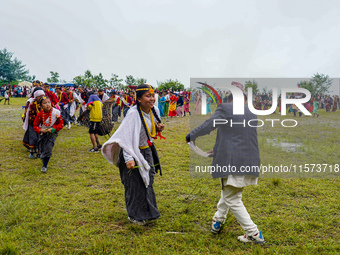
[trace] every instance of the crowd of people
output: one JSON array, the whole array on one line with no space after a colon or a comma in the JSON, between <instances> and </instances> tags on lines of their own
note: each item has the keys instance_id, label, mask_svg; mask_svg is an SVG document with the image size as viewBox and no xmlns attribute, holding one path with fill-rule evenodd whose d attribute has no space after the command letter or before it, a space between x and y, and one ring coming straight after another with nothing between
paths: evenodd
<instances>
[{"instance_id":1,"label":"crowd of people","mask_svg":"<svg viewBox=\"0 0 340 255\"><path fill-rule=\"evenodd\" d=\"M158 210L153 186L155 175L159 170L161 175L161 166L157 151L153 143L153 139L164 138L161 134L164 128L163 124L167 117L178 117L190 115L190 103L195 102L195 114L201 114L202 94L206 93L206 114L212 114L211 118L190 132L185 139L189 143L194 142L196 138L209 133L217 128L211 124L214 118L232 116L233 108L233 104L223 104L233 102L233 98L229 91L219 91L218 96L222 99L223 105L217 107L216 112L212 113L211 104L217 101L217 95L199 90L186 91L156 90L150 85L144 84L126 89L116 89L112 88L104 89L86 88L80 85L76 88L64 87L58 85L54 87L36 80L33 84L32 89L26 89L28 99L23 116L23 127L25 131L23 145L29 149L29 158L42 158L43 165L40 172L46 173L48 164L51 157L53 148L59 133L65 126L70 130L72 123L88 126L92 147L88 152L101 152L107 161L118 166L122 183L125 189L125 198L128 218L131 222L143 225L148 221L158 219L160 215ZM262 233L251 219L241 200L244 187L257 183L258 174L248 175L234 175L228 173L224 175L217 175L213 178L221 178L222 193L212 222L211 231L216 234L220 233L229 209L237 219L246 233L237 239L243 242L264 243L264 239ZM258 166L260 162L256 131L251 128L246 129L238 127L230 130L218 129L219 138L210 154L214 157L213 164L217 162L227 166L230 162L252 166ZM339 96L314 95L304 106L313 113L313 117L319 117L318 108L325 108L327 112L335 112L339 107ZM253 106L258 110L266 110L272 106L273 99L271 93L253 94ZM109 140L101 144L98 136L103 134L102 128L104 119L110 123L121 123ZM250 120L257 117L247 108L247 95L242 84L234 83L243 92L246 111L245 118ZM248 152L239 151L236 158L226 156L226 151L237 151L238 143L247 143ZM288 105L287 109L295 115L297 111L301 117L302 112L294 105ZM305 95L291 93L288 98L299 98ZM281 108L279 96L277 106L280 113ZM79 108L79 117L75 116ZM244 137L253 137L245 141ZM233 116L237 120L238 116Z\"/></svg>"},{"instance_id":2,"label":"crowd of people","mask_svg":"<svg viewBox=\"0 0 340 255\"><path fill-rule=\"evenodd\" d=\"M24 94L27 93L28 99L23 116L25 133L23 141L24 145L30 149L30 158L40 157L40 152L37 148L38 138L34 126L34 122L38 114L43 109L39 102L41 96L47 97L50 103L52 109L59 110L53 114L60 115L64 126L70 130L72 123L80 125L84 123L77 123L76 112L80 107L79 116L87 110L90 111L88 125L90 128L90 136L93 148L89 149L90 152L98 152L101 147L98 137L98 127L103 118L110 119L111 123L120 122L125 117L130 109L137 104L136 93L136 87L131 87L128 89L121 89L109 88L105 89L87 88L79 85L77 88L65 86L51 86L47 83L43 83L37 80L33 84L32 88L24 88ZM188 90L178 91L168 90L160 91L154 89L155 100L155 104L158 108L160 118L175 117L190 115L190 103L193 101L195 105L195 114L201 114L201 100L203 91L199 90L186 91ZM339 96L314 95L304 106L313 114L313 117L319 117L318 109L326 108L326 112L335 112L339 107ZM260 110L268 110L272 105L273 98L271 93L253 94L253 104L255 109ZM211 104L217 100L216 95L206 94L206 114L212 113ZM287 110L295 116L297 112L301 118L303 112L294 105L287 105ZM230 91L219 91L219 96L224 103L229 101ZM9 101L11 87L6 87L4 95L5 103ZM105 102L111 103L109 109L103 116L102 109ZM298 98L304 96L302 95L293 93L286 97L293 98ZM281 111L281 101L279 95L277 109L280 114ZM56 130L61 130L59 126Z\"/></svg>"},{"instance_id":3,"label":"crowd of people","mask_svg":"<svg viewBox=\"0 0 340 255\"><path fill-rule=\"evenodd\" d=\"M2 84L4 85L0 86L0 96L4 97L6 93L7 93L9 97L26 97L28 93L29 89L30 91L29 87L25 86L14 85L6 84Z\"/></svg>"},{"instance_id":4,"label":"crowd of people","mask_svg":"<svg viewBox=\"0 0 340 255\"><path fill-rule=\"evenodd\" d=\"M24 122L25 133L23 143L30 151L29 158L42 158L42 152L39 146L40 136L45 130L53 130L54 137L56 138L60 130L64 127L71 129L72 123L79 125L87 125L89 128L90 137L93 147L87 151L92 152L99 152L101 145L99 141L98 135L102 134L99 129L103 119L108 120L113 123L121 121L132 107L137 105L136 91L136 87L125 89L117 89L109 88L105 89L87 88L79 85L77 88L65 86L54 86L35 80L31 89L27 89L27 95L28 99L25 108L25 112L22 117ZM189 112L191 91L173 91L171 89L167 91L161 91L155 90L155 105L158 106L160 118L180 116L186 116ZM87 122L76 117L76 113L79 108L79 117L88 110L89 114ZM46 114L43 114L45 100L51 106L46 108ZM102 106L109 103L109 111L104 112ZM35 122L40 113L40 119L48 122ZM47 172L47 164L44 163L42 172ZM37 127L43 125L43 129ZM61 125L59 120L63 120ZM51 150L53 146L49 146ZM52 131L47 133L52 134ZM44 100L40 101L42 97Z\"/></svg>"},{"instance_id":5,"label":"crowd of people","mask_svg":"<svg viewBox=\"0 0 340 255\"><path fill-rule=\"evenodd\" d=\"M47 97L52 108L48 108L51 114L51 109L55 109L54 114L61 117L63 123L63 127L59 126L55 129L56 133L65 126L70 130L72 123L80 125L85 123L77 123L76 112L80 107L79 116L87 110L90 112L88 122L90 137L93 147L88 151L93 152L98 152L101 148L98 137L100 123L104 117L113 123L120 122L125 117L130 109L137 104L136 91L136 87L131 87L128 89L121 89L109 88L105 89L87 88L79 85L77 88L65 86L51 86L47 83L43 83L37 80L33 84L32 88L23 88L28 98L23 116L24 128L26 132L22 143L30 150L29 158L41 157L41 153L37 146L39 137L36 133L37 129L41 133L40 129L34 128L34 121L43 108L39 101L42 96ZM154 89L155 104L158 108L160 118L175 117L190 115L190 103L193 101L195 105L195 114L201 114L201 100L203 91L199 90L186 91L188 90L178 91L168 90L160 91ZM319 117L318 109L326 108L326 112L335 112L339 107L339 96L314 95L304 106L313 114L313 117ZM272 105L273 98L271 93L253 94L253 104L255 109L260 110L268 110ZM212 115L211 104L217 100L217 96L210 93L206 95L206 113ZM297 112L301 118L303 112L294 105L287 105L287 110L295 116ZM219 91L219 96L224 103L229 102L230 91ZM6 87L4 95L5 103L9 101L11 87ZM109 109L103 116L102 109L105 102L110 103ZM293 98L298 98L304 96L302 95L293 93L286 97ZM281 101L279 95L277 109L280 114L281 111ZM52 125L50 122L50 129L58 118L53 117Z\"/></svg>"},{"instance_id":6,"label":"crowd of people","mask_svg":"<svg viewBox=\"0 0 340 255\"><path fill-rule=\"evenodd\" d=\"M23 143L30 151L29 158L35 158L34 154L43 161L41 172L46 174L48 163L52 155L52 150L59 133L65 125L69 126L78 107L81 107L81 113L78 119L81 121L81 115L89 110L89 133L93 147L89 152L98 152L101 148L103 156L111 163L119 166L121 179L125 189L125 197L129 220L134 223L144 224L146 220L156 220L160 215L157 206L153 185L155 173L159 170L161 173L161 167L156 149L152 141L158 136L164 138L160 135L164 128L161 119L161 114L159 108L155 106L156 95L163 94L158 104L169 104L169 113L171 106L171 101L177 101L182 95L176 100L173 91L169 92L169 100L165 99L167 93L158 93L149 84L143 84L131 90L120 91L116 90L110 91L108 96L105 90L86 89L81 86L75 91L57 86L54 93L50 89L49 84L35 81L32 92L28 97L25 113L23 117L25 133ZM98 138L100 125L103 118L109 116L111 122L118 121L118 116L123 111L124 119L117 130L107 142L101 145ZM103 104L109 104L110 110L108 115L103 117ZM72 110L72 103L75 103L75 111Z\"/></svg>"}]
</instances>

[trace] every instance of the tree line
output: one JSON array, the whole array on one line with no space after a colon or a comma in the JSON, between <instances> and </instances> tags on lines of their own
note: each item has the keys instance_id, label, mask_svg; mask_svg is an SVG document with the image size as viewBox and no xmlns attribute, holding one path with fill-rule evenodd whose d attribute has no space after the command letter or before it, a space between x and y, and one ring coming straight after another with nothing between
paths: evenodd
<instances>
[{"instance_id":1,"label":"tree line","mask_svg":"<svg viewBox=\"0 0 340 255\"><path fill-rule=\"evenodd\" d=\"M304 88L310 91L311 95L323 95L329 92L329 89L332 84L332 80L328 75L316 73L312 76L310 80L307 80L301 81L297 83L297 87L302 88ZM246 90L250 87L252 88L252 92L256 94L260 92L258 86L258 82L255 80L250 81L250 80L245 82L245 90ZM267 89L267 87L262 88L262 93L267 94L272 92L273 91Z\"/></svg>"},{"instance_id":2,"label":"tree line","mask_svg":"<svg viewBox=\"0 0 340 255\"><path fill-rule=\"evenodd\" d=\"M98 88L96 89L104 88L113 87L121 89L125 89L129 86L137 86L141 84L147 83L147 78L142 78L134 77L131 75L127 75L123 84L123 79L119 78L118 74L111 74L110 80L105 78L102 73L96 75L92 74L90 70L86 70L83 75L79 75L73 78L72 82L77 85L81 85L87 87ZM31 82L36 79L36 75L30 76L29 71L23 63L18 58L14 57L14 53L10 52L6 49L0 50L0 84L9 84L14 85L23 80ZM184 84L183 84L177 80L170 79L165 81L157 82L157 86L159 90L166 90L171 88L174 90L184 90ZM48 83L66 83L66 81L60 78L59 73L54 71L50 71L50 77L46 79Z\"/></svg>"},{"instance_id":3,"label":"tree line","mask_svg":"<svg viewBox=\"0 0 340 255\"><path fill-rule=\"evenodd\" d=\"M103 88L113 87L121 89L127 88L129 86L137 86L141 84L147 83L147 78L142 78L134 77L131 75L127 75L124 81L116 74L112 73L110 79L105 79L102 73L96 75L92 74L90 70L86 70L84 74L74 77L72 81L77 85L82 85L86 87ZM12 84L10 85L18 84L18 81L26 80L31 82L36 79L36 75L30 76L29 71L23 63L18 58L14 57L14 53L10 52L6 49L0 50L0 84ZM312 95L328 93L332 82L328 75L318 73L313 75L310 80L301 81L296 85L299 87L304 88L310 91ZM177 80L170 79L161 82L157 82L157 88L160 90L167 90L171 88L176 91L184 90L184 85ZM50 77L46 79L48 83L66 83L66 80L61 80L58 72L50 71ZM258 83L254 80L245 82L245 89L252 88L253 92L257 94L259 92ZM262 92L266 94L271 92L265 87Z\"/></svg>"}]
</instances>

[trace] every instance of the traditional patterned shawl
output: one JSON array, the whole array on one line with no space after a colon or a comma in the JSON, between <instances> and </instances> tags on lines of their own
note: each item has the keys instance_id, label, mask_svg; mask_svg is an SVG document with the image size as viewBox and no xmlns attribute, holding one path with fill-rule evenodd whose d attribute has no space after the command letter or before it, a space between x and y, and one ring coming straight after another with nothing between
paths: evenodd
<instances>
[{"instance_id":1,"label":"traditional patterned shawl","mask_svg":"<svg viewBox=\"0 0 340 255\"><path fill-rule=\"evenodd\" d=\"M35 101L35 100L38 96L42 96L46 94L45 93L44 90L38 90L34 92L34 98L31 98L26 101L29 102L28 107L26 110L26 114L25 121L23 127L24 130L27 130L28 126L29 118L29 112L31 103Z\"/></svg>"}]
</instances>

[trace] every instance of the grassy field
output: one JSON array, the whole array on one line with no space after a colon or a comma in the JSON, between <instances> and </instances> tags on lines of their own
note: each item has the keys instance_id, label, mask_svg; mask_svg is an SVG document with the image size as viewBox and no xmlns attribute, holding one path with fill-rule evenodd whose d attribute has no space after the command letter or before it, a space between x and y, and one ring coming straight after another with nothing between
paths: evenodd
<instances>
[{"instance_id":1,"label":"grassy field","mask_svg":"<svg viewBox=\"0 0 340 255\"><path fill-rule=\"evenodd\" d=\"M21 126L21 106L25 104L25 99L11 99L11 106L0 104L0 132L1 142L0 155L0 254L200 254L340 254L340 202L339 198L340 184L337 178L260 178L259 185L247 187L243 195L243 200L253 220L263 232L266 241L265 245L245 245L235 239L243 233L235 218L229 214L222 233L216 236L210 233L210 226L220 194L220 181L204 178L191 178L189 170L190 152L185 142L185 136L190 130L189 117L168 119L163 135L168 139L156 142L163 169L163 176L157 175L154 187L161 216L159 220L144 226L132 225L127 219L124 197L124 189L120 181L118 168L109 164L100 154L93 154L86 152L91 146L87 128L75 126L70 130L65 129L60 132L49 165L47 174L40 174L42 164L39 159L29 159L27 150L22 145L23 130ZM280 127L272 129L265 127L258 131L262 164L287 164L293 162L339 164L340 126L340 112L327 114L321 109L319 118L301 118L301 124L287 133ZM303 144L296 150L290 151L277 144L282 142ZM100 137L101 142L106 142L107 137Z\"/></svg>"}]
</instances>

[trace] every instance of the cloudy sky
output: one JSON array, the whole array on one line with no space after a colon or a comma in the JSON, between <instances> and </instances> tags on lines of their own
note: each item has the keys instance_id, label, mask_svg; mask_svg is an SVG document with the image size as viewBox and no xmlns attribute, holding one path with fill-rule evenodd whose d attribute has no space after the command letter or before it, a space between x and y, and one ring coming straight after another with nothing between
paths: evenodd
<instances>
[{"instance_id":1,"label":"cloudy sky","mask_svg":"<svg viewBox=\"0 0 340 255\"><path fill-rule=\"evenodd\" d=\"M339 77L340 71L340 1L336 0L247 0L243 1L213 0L117 0L101 0L95 1L81 0L32 0L28 1L4 0L0 2L0 48L6 48L15 54L38 79L45 81L51 71L58 71L62 79L69 80L89 69L94 74L102 72L105 78L109 78L114 73L125 79L126 75L146 78L149 84L156 85L158 80L177 79L189 87L191 77L244 77L248 78L261 77L309 77L318 72L327 74L331 77ZM339 89L334 86L333 91Z\"/></svg>"}]
</instances>

